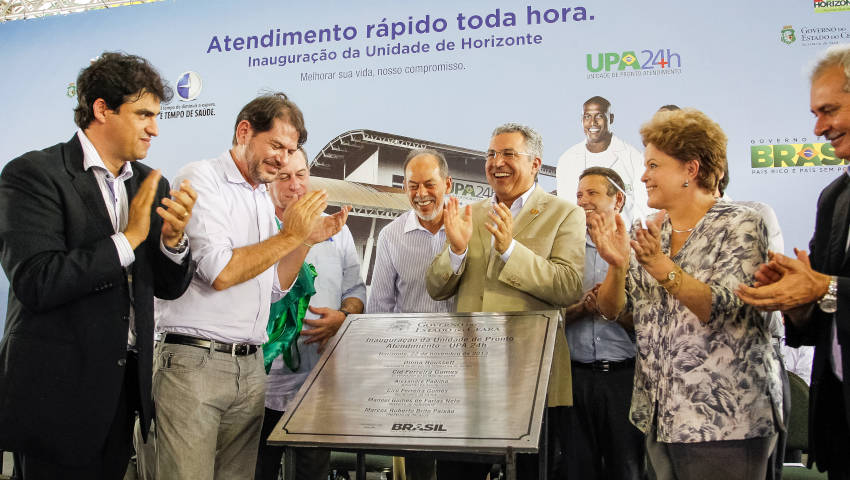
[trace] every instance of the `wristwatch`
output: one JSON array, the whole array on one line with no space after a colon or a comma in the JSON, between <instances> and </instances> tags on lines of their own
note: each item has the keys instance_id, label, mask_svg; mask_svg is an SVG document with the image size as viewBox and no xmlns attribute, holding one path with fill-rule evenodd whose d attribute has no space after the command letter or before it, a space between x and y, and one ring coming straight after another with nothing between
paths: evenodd
<instances>
[{"instance_id":1,"label":"wristwatch","mask_svg":"<svg viewBox=\"0 0 850 480\"><path fill-rule=\"evenodd\" d=\"M168 245L165 245L166 250L173 254L178 254L183 253L186 249L188 245L188 237L184 232L181 237L177 244L173 247L169 247Z\"/></svg>"},{"instance_id":2,"label":"wristwatch","mask_svg":"<svg viewBox=\"0 0 850 480\"><path fill-rule=\"evenodd\" d=\"M663 282L666 284L669 282L675 282L677 277L677 273L676 269L672 269L667 275L667 279Z\"/></svg>"},{"instance_id":3,"label":"wristwatch","mask_svg":"<svg viewBox=\"0 0 850 480\"><path fill-rule=\"evenodd\" d=\"M831 276L831 277L827 293L818 301L818 305L821 310L826 313L835 313L837 309L837 276Z\"/></svg>"},{"instance_id":4,"label":"wristwatch","mask_svg":"<svg viewBox=\"0 0 850 480\"><path fill-rule=\"evenodd\" d=\"M680 270L679 268L674 267L663 279L658 281L661 286L666 289L671 287L675 284L678 279Z\"/></svg>"},{"instance_id":5,"label":"wristwatch","mask_svg":"<svg viewBox=\"0 0 850 480\"><path fill-rule=\"evenodd\" d=\"M346 310L341 308L340 307L339 311L344 314L345 317L349 316L350 314L351 313Z\"/></svg>"}]
</instances>

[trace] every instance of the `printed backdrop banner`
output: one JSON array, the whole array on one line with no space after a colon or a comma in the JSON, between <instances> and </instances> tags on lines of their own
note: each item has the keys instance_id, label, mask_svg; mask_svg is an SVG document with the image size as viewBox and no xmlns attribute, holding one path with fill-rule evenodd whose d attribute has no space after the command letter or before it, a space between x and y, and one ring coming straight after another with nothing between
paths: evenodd
<instances>
[{"instance_id":1,"label":"printed backdrop banner","mask_svg":"<svg viewBox=\"0 0 850 480\"><path fill-rule=\"evenodd\" d=\"M175 92L174 99L162 106L158 134L145 161L172 179L183 164L217 155L229 147L236 113L259 92L285 91L304 111L310 135L306 144L314 177L322 177L336 204L355 203L351 224L368 279L377 231L405 208L399 197L401 161L409 147L432 146L446 152L457 185L453 192L468 202L491 194L483 174L483 154L493 128L505 122L520 122L536 128L544 137L544 167L538 182L549 191L555 189L554 168L561 153L585 139L580 119L584 101L596 94L610 100L615 117L611 127L617 136L642 151L638 129L663 104L698 107L721 125L729 137L730 197L766 202L775 209L784 232L786 249L808 247L818 192L843 169L829 145L812 133L814 122L809 112L808 71L817 54L829 45L850 42L848 1L707 2L546 0L510 1L378 1L355 5L321 0L297 4L275 1L171 0L157 3L0 24L4 126L0 139L0 166L27 151L69 140L74 131L75 79L80 69L105 50L118 50L145 56L160 70ZM379 202L358 199L352 186L385 194ZM0 275L0 291L10 288L7 278ZM5 294L0 309L5 319ZM575 192L560 192L572 200Z\"/></svg>"}]
</instances>

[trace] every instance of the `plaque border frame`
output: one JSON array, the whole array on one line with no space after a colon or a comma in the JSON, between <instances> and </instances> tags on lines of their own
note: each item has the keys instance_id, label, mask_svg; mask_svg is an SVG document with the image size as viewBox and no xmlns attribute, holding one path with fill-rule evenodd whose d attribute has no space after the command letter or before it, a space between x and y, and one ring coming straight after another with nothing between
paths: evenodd
<instances>
[{"instance_id":1,"label":"plaque border frame","mask_svg":"<svg viewBox=\"0 0 850 480\"><path fill-rule=\"evenodd\" d=\"M446 314L432 313L354 314L347 317L331 345L323 354L291 402L295 406L287 411L277 424L267 440L267 444L280 446L319 447L350 451L364 448L373 451L391 452L395 451L468 452L502 455L508 450L520 453L537 453L544 410L546 406L548 381L554 354L555 337L562 322L560 311L554 309L537 311L489 312L462 312L452 313L453 318L471 318L495 316L510 317L542 316L547 319L545 336L541 346L542 350L537 368L536 388L533 395L532 406L525 432L517 436L503 437L444 436L439 439L506 442L529 442L527 446L520 445L488 446L477 445L463 446L422 445L409 440L436 440L433 436L378 434L362 434L291 432L286 428L290 421L336 350L349 328L357 321L367 321L374 318L419 319L431 317L442 317ZM380 439L395 439L393 443L328 442L285 438L291 435L325 438ZM541 385L541 378L545 373L546 382ZM279 435L283 438L272 440Z\"/></svg>"}]
</instances>

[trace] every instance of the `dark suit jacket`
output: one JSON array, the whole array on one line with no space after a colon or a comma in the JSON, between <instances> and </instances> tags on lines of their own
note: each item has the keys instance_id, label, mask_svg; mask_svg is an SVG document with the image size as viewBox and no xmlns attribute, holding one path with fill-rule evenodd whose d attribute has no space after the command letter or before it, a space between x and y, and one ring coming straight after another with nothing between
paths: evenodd
<instances>
[{"instance_id":1,"label":"dark suit jacket","mask_svg":"<svg viewBox=\"0 0 850 480\"><path fill-rule=\"evenodd\" d=\"M833 316L822 312L816 305L813 309L810 322L801 327L786 321L786 332L787 342L790 346L815 345L810 399L809 462L816 461L819 468L828 468L837 461L847 463L847 458L831 459L826 455L828 451L830 423L842 421L850 425L850 255L845 254L850 218L850 178L843 174L822 191L818 201L815 232L809 246L812 267L818 272L838 276L838 308L835 316L838 328L838 341L842 347L843 383L842 387L845 418L835 418L834 409L829 406L840 400L839 390L823 391L824 379L829 375L833 375L830 360L832 349L830 334Z\"/></svg>"},{"instance_id":2,"label":"dark suit jacket","mask_svg":"<svg viewBox=\"0 0 850 480\"><path fill-rule=\"evenodd\" d=\"M131 296L126 275L111 237L114 231L94 174L83 170L83 150L76 135L69 142L28 153L8 163L0 176L0 262L10 283L7 318L0 348L0 448L43 457L67 465L89 464L100 451L115 413L124 377ZM153 296L168 299L179 297L189 285L192 273L190 256L179 266L160 252L161 219L154 210L169 193L168 182L161 179L150 215L151 225L148 238L136 248L132 268L134 308L139 356L139 391L143 432L147 432L152 412L151 382L153 331ZM130 201L151 169L134 161L132 177L125 182Z\"/></svg>"}]
</instances>

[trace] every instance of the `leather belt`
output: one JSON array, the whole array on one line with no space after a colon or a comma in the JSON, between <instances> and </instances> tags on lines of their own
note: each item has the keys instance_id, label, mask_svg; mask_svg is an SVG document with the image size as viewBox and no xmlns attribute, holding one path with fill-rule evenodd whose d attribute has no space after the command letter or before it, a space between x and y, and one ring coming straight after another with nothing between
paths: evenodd
<instances>
[{"instance_id":1,"label":"leather belt","mask_svg":"<svg viewBox=\"0 0 850 480\"><path fill-rule=\"evenodd\" d=\"M576 368L589 369L596 371L608 372L630 367L633 367L635 363L634 357L621 361L614 361L600 360L589 363L574 361L572 362L572 366Z\"/></svg>"},{"instance_id":2,"label":"leather belt","mask_svg":"<svg viewBox=\"0 0 850 480\"><path fill-rule=\"evenodd\" d=\"M166 333L163 342L169 344L177 344L215 350L219 352L229 353L233 356L244 356L253 354L258 350L258 345L248 344L240 344L236 343L232 344L225 343L188 336L170 333Z\"/></svg>"}]
</instances>

